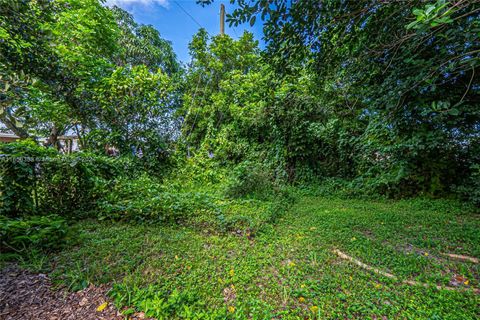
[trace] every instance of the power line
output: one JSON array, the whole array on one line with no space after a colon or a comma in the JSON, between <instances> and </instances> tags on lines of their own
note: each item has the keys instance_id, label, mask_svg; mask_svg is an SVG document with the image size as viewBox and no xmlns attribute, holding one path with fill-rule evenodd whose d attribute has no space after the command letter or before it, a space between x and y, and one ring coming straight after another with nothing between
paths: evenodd
<instances>
[{"instance_id":1,"label":"power line","mask_svg":"<svg viewBox=\"0 0 480 320\"><path fill-rule=\"evenodd\" d=\"M233 31L236 37L239 38L239 37L235 29L236 28L232 26L231 28Z\"/></svg>"},{"instance_id":2,"label":"power line","mask_svg":"<svg viewBox=\"0 0 480 320\"><path fill-rule=\"evenodd\" d=\"M195 22L199 27L205 29L208 35L211 36L209 32L190 14L188 12L178 1L174 0L173 1L185 14L189 16L191 20ZM193 96L191 104L185 115L185 119L191 112L191 110L195 102L201 79L203 75L203 71L202 73L199 77L199 80L196 86ZM197 120L199 112L199 110L196 110L191 129L187 132L187 138L186 136L187 140L195 127ZM211 80L211 76L205 84L203 89L205 89L209 84ZM203 97L202 101L205 101L205 97ZM198 104L198 100L197 98L197 102Z\"/></svg>"},{"instance_id":3,"label":"power line","mask_svg":"<svg viewBox=\"0 0 480 320\"><path fill-rule=\"evenodd\" d=\"M180 3L178 1L174 0L174 3L177 4L182 11L192 19L192 21L194 21L199 27L205 29L205 30L207 29L203 27L192 15L188 13L188 11L184 9L182 5L180 5ZM208 32L207 30L207 34L211 35Z\"/></svg>"}]
</instances>

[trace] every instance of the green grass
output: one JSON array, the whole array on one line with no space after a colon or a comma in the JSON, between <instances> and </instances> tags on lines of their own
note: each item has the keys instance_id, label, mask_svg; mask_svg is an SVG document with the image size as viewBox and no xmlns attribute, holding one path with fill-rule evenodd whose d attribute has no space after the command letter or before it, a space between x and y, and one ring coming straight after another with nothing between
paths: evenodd
<instances>
[{"instance_id":1,"label":"green grass","mask_svg":"<svg viewBox=\"0 0 480 320\"><path fill-rule=\"evenodd\" d=\"M479 265L446 259L441 253L448 252L480 257L480 216L454 202L426 200L414 200L397 202L335 199L316 197L300 197L294 206L274 224L266 225L253 237L233 232L221 233L194 227L138 225L83 220L74 226L75 237L69 247L52 257L54 268L53 274L57 282L76 290L89 283L113 283L112 296L120 308L132 307L162 319L188 318L289 319L319 318L324 319L352 318L389 319L474 319L479 317L480 296L470 291L451 291L407 285L369 272L336 256L331 250L337 248L367 264L396 275L402 280L407 279L433 284L446 285L458 274L468 280L468 285L460 284L463 288L479 287L480 274Z\"/></svg>"}]
</instances>

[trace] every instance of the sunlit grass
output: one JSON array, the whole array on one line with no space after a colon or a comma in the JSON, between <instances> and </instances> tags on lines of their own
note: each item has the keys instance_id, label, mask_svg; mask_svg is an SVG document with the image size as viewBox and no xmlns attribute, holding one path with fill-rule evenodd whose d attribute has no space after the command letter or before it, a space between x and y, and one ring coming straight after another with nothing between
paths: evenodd
<instances>
[{"instance_id":1,"label":"sunlit grass","mask_svg":"<svg viewBox=\"0 0 480 320\"><path fill-rule=\"evenodd\" d=\"M75 245L54 258L56 280L75 290L89 283L114 283L112 295L120 306L131 306L161 318L204 317L269 318L273 317L292 318L314 317L327 318L376 317L474 319L478 313L479 297L467 289L479 286L479 266L474 264L447 259L442 253L457 253L479 257L480 251L479 216L457 204L444 201L419 200L398 202L330 199L304 196L274 225L264 228L252 238L234 233L213 233L194 228L175 226L168 227L87 221L78 223L75 227L77 238ZM337 257L332 251L337 248L369 265L394 274L402 280L415 280L431 284L448 285L456 275L469 281L458 285L458 290L450 291L408 285L371 273Z\"/></svg>"}]
</instances>

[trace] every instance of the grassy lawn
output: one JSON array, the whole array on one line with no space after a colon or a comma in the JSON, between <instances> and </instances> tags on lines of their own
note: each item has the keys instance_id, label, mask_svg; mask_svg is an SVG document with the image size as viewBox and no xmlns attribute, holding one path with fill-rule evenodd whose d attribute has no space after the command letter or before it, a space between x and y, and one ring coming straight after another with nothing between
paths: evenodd
<instances>
[{"instance_id":1,"label":"grassy lawn","mask_svg":"<svg viewBox=\"0 0 480 320\"><path fill-rule=\"evenodd\" d=\"M112 296L120 308L133 307L157 318L208 318L269 319L273 318L294 319L312 318L433 319L473 319L479 317L480 296L467 289L480 287L480 272L478 264L452 260L442 253L454 253L480 257L480 216L452 202L425 200L401 201L397 202L331 199L316 197L302 197L273 225L266 225L254 235L233 232L223 233L198 228L139 225L92 221L81 222L74 226L75 239L69 247L53 257L55 280L76 290L89 283L113 283ZM452 291L408 285L368 271L337 256L331 251L335 248L369 265L398 276L400 280L415 280L425 283L459 287Z\"/></svg>"}]
</instances>

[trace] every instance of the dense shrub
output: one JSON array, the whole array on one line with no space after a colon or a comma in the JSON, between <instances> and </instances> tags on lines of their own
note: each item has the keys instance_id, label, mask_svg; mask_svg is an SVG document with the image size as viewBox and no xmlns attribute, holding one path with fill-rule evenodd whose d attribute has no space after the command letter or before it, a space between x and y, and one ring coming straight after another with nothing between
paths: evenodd
<instances>
[{"instance_id":1,"label":"dense shrub","mask_svg":"<svg viewBox=\"0 0 480 320\"><path fill-rule=\"evenodd\" d=\"M193 156L189 156L181 152L177 152L175 155L176 166L174 171L169 175L168 180L176 184L180 184L184 186L210 186L217 185L223 181L227 175L228 169L220 164L215 160L207 157L203 154L199 153Z\"/></svg>"},{"instance_id":2,"label":"dense shrub","mask_svg":"<svg viewBox=\"0 0 480 320\"><path fill-rule=\"evenodd\" d=\"M22 253L27 250L32 249L52 250L60 246L67 232L67 226L64 219L56 215L49 215L47 216L32 216L18 219L14 219L3 216L0 216L0 251L4 252L13 251L18 253Z\"/></svg>"},{"instance_id":3,"label":"dense shrub","mask_svg":"<svg viewBox=\"0 0 480 320\"><path fill-rule=\"evenodd\" d=\"M0 165L0 201L2 205L0 209L2 214L12 217L18 217L31 214L53 213L65 216L72 216L81 212L87 212L94 209L96 202L109 188L113 179L127 171L130 164L129 160L112 158L86 153L77 153L70 155L59 154L56 150L39 146L34 142L29 140L0 145L0 151L2 158Z\"/></svg>"},{"instance_id":4,"label":"dense shrub","mask_svg":"<svg viewBox=\"0 0 480 320\"><path fill-rule=\"evenodd\" d=\"M168 188L155 180L144 175L137 179L123 179L119 181L108 195L103 199L99 201L100 210L99 219L129 220L138 221L163 222L179 222L184 221L196 215L203 215L201 214L214 215L218 214L222 211L215 203L215 198L203 192L188 192L176 190L167 190Z\"/></svg>"},{"instance_id":5,"label":"dense shrub","mask_svg":"<svg viewBox=\"0 0 480 320\"><path fill-rule=\"evenodd\" d=\"M106 193L114 178L122 173L122 162L114 159L87 153L77 153L77 154L58 156L42 164L39 179L40 211L45 212L49 210L65 216L82 214L87 213L94 209L96 205L96 201Z\"/></svg>"},{"instance_id":6,"label":"dense shrub","mask_svg":"<svg viewBox=\"0 0 480 320\"><path fill-rule=\"evenodd\" d=\"M55 150L43 148L39 147L34 141L26 140L27 141L5 144L0 144L0 153L1 157L0 166L0 213L13 217L34 213L38 204L36 200L38 199L37 188L37 178L39 170L39 160L57 156Z\"/></svg>"},{"instance_id":7,"label":"dense shrub","mask_svg":"<svg viewBox=\"0 0 480 320\"><path fill-rule=\"evenodd\" d=\"M219 187L206 189L198 186L186 186L176 180L165 183L149 177L145 174L136 179L119 179L108 195L99 201L99 220L118 220L131 222L152 223L178 223L191 226L210 232L235 232L235 234L248 234L252 235L267 224L275 222L290 206L294 199L287 188L278 188L273 189L271 184L262 191L268 194L268 199L260 199L258 194L248 193L248 198L242 197L237 193L235 198L225 199L223 195L224 189Z\"/></svg>"},{"instance_id":8,"label":"dense shrub","mask_svg":"<svg viewBox=\"0 0 480 320\"><path fill-rule=\"evenodd\" d=\"M472 165L471 170L471 175L469 180L465 184L460 186L456 188L456 190L460 197L478 207L480 207L480 165Z\"/></svg>"},{"instance_id":9,"label":"dense shrub","mask_svg":"<svg viewBox=\"0 0 480 320\"><path fill-rule=\"evenodd\" d=\"M225 194L229 197L233 198L250 197L254 197L260 199L267 199L272 196L275 188L273 177L267 168L251 161L245 161L234 168L225 188Z\"/></svg>"}]
</instances>

